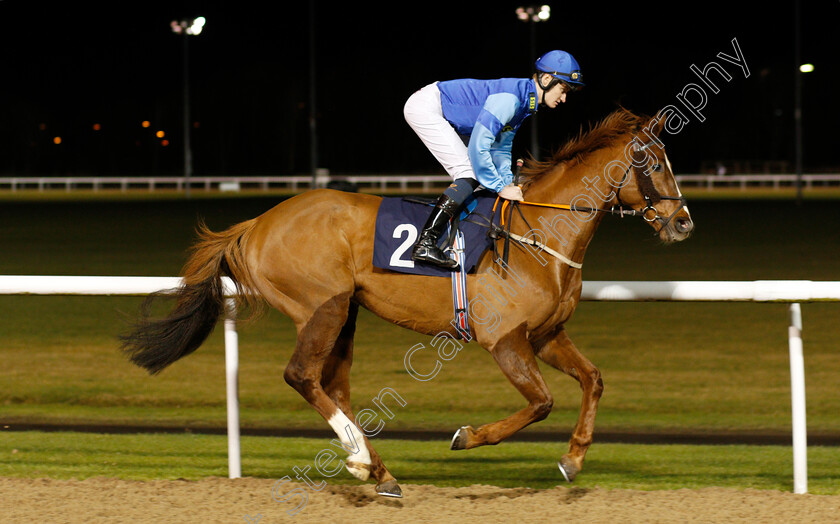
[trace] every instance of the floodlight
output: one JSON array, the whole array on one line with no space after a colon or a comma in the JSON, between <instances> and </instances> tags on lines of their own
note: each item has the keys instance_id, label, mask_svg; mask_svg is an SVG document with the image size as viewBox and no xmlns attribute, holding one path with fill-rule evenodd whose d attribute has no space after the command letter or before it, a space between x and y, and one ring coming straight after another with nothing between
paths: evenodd
<instances>
[{"instance_id":1,"label":"floodlight","mask_svg":"<svg viewBox=\"0 0 840 524\"><path fill-rule=\"evenodd\" d=\"M193 20L190 26L186 30L187 34L193 35L197 35L201 33L206 22L206 19L203 17L198 17Z\"/></svg>"}]
</instances>

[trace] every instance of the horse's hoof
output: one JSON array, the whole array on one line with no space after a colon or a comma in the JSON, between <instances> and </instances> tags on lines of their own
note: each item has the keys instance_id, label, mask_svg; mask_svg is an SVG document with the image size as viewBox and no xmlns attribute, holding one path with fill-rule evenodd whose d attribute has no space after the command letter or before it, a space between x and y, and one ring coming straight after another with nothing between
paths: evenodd
<instances>
[{"instance_id":1,"label":"horse's hoof","mask_svg":"<svg viewBox=\"0 0 840 524\"><path fill-rule=\"evenodd\" d=\"M398 498L402 498L402 494L401 489L395 479L392 479L376 486L376 492L380 495L388 497Z\"/></svg>"},{"instance_id":2,"label":"horse's hoof","mask_svg":"<svg viewBox=\"0 0 840 524\"><path fill-rule=\"evenodd\" d=\"M346 468L353 476L362 481L366 481L370 476L370 465L356 462L346 461Z\"/></svg>"},{"instance_id":3,"label":"horse's hoof","mask_svg":"<svg viewBox=\"0 0 840 524\"><path fill-rule=\"evenodd\" d=\"M558 467L566 481L570 483L573 482L579 470L571 461L564 457L558 462Z\"/></svg>"},{"instance_id":4,"label":"horse's hoof","mask_svg":"<svg viewBox=\"0 0 840 524\"><path fill-rule=\"evenodd\" d=\"M468 426L463 426L456 432L451 441L450 446L450 450L461 450L465 449L468 441Z\"/></svg>"}]
</instances>

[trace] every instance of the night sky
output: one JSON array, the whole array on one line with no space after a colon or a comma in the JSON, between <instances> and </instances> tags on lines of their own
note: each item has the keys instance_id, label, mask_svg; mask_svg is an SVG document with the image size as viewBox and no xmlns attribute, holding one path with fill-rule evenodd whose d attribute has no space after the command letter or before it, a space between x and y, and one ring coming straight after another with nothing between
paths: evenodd
<instances>
[{"instance_id":1,"label":"night sky","mask_svg":"<svg viewBox=\"0 0 840 524\"><path fill-rule=\"evenodd\" d=\"M208 21L201 35L188 38L195 175L285 175L309 173L309 8L307 2L61 2L0 0L0 33L3 70L0 113L0 175L129 175L180 174L182 167L183 36L172 34L168 24L174 19L204 15ZM582 2L552 3L552 19L536 26L536 55L555 48L570 51L580 63L587 87L558 109L539 112L539 138L543 155L620 106L650 115L671 103L686 112L676 96L691 83L701 84L689 67L718 62L733 77L729 82L713 75L720 93L708 91L703 123L693 116L683 130L665 140L676 173L696 173L717 161L788 162L788 173L793 169L794 47L794 3L788 0L778 3L750 2L734 11L736 2ZM530 76L535 58L530 52L529 27L514 16L518 2L317 2L315 24L316 97L319 165L335 174L444 173L403 120L402 107L410 93L432 81L463 77L486 78ZM838 74L840 1L802 1L802 60L815 64L815 72L803 76L804 153L806 171L837 171ZM736 38L750 73L717 57L720 52L735 56L732 39ZM524 156L530 144L530 121L517 134L514 155ZM162 129L164 140L153 136Z\"/></svg>"}]
</instances>

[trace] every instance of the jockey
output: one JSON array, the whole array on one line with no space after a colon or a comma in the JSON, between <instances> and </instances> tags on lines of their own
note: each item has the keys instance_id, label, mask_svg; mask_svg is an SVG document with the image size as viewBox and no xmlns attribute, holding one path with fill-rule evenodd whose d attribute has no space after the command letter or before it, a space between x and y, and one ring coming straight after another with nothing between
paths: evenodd
<instances>
[{"instance_id":1,"label":"jockey","mask_svg":"<svg viewBox=\"0 0 840 524\"><path fill-rule=\"evenodd\" d=\"M565 101L567 93L583 87L579 65L569 53L555 49L543 55L536 62L536 73L529 79L506 78L491 80L462 79L433 83L414 93L405 104L404 113L407 122L454 181L439 198L412 252L412 259L458 270L458 263L447 256L436 243L450 219L458 214L465 201L479 185L498 193L501 198L519 201L523 199L520 187L513 184L511 149L514 135L524 120L538 109L538 105L554 108Z\"/></svg>"}]
</instances>

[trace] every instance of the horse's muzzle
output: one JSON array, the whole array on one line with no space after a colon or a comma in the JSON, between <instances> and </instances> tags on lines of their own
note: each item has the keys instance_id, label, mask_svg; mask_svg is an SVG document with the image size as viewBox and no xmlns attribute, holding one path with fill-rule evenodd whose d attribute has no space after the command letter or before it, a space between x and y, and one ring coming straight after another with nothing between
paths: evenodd
<instances>
[{"instance_id":1,"label":"horse's muzzle","mask_svg":"<svg viewBox=\"0 0 840 524\"><path fill-rule=\"evenodd\" d=\"M678 242L686 239L690 236L694 229L694 224L690 216L684 215L675 217L664 226L660 231L660 239L666 243Z\"/></svg>"}]
</instances>

